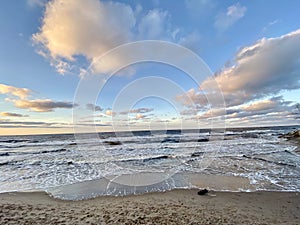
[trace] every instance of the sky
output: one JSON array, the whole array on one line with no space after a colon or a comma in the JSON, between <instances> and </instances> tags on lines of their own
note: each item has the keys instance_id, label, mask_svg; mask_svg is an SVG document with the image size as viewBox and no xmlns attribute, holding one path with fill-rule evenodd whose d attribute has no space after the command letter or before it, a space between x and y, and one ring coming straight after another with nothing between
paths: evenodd
<instances>
[{"instance_id":1,"label":"sky","mask_svg":"<svg viewBox=\"0 0 300 225\"><path fill-rule=\"evenodd\" d=\"M296 103L300 101L300 2L296 0L281 1L255 0L251 1L183 0L116 1L96 0L8 0L1 3L0 14L0 135L56 133L71 133L75 131L89 132L91 128L98 131L160 129L261 126L298 124ZM198 62L192 61L197 56Z\"/></svg>"}]
</instances>

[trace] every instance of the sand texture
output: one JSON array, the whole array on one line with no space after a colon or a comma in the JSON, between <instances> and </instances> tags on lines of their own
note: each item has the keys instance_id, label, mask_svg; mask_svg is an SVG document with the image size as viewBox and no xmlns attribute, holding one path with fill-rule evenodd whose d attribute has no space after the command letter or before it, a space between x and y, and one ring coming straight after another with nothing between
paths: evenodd
<instances>
[{"instance_id":1,"label":"sand texture","mask_svg":"<svg viewBox=\"0 0 300 225\"><path fill-rule=\"evenodd\" d=\"M300 193L266 192L243 193L223 192L209 192L209 195L201 196L197 194L197 190L176 190L164 193L154 193L136 196L116 197L99 197L94 199L79 201L66 201L54 199L42 192L28 193L10 193L0 194L0 224L169 224L281 224L300 224Z\"/></svg>"}]
</instances>

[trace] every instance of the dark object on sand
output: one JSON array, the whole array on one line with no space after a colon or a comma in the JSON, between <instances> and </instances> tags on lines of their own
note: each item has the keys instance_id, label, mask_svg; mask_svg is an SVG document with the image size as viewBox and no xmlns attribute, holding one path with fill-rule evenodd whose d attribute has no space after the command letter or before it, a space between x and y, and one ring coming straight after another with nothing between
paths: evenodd
<instances>
[{"instance_id":1,"label":"dark object on sand","mask_svg":"<svg viewBox=\"0 0 300 225\"><path fill-rule=\"evenodd\" d=\"M207 189L203 189L199 191L198 190L198 195L205 195L209 192L208 191Z\"/></svg>"}]
</instances>

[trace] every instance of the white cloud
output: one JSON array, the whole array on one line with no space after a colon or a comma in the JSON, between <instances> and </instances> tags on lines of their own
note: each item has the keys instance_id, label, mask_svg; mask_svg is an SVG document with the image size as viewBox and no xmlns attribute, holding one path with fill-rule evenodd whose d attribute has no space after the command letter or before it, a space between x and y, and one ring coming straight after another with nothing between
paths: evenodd
<instances>
[{"instance_id":1,"label":"white cloud","mask_svg":"<svg viewBox=\"0 0 300 225\"><path fill-rule=\"evenodd\" d=\"M25 88L19 88L12 86L1 84L0 85L0 94L6 94L21 98L21 99L25 99L29 94L31 91L29 89Z\"/></svg>"},{"instance_id":2,"label":"white cloud","mask_svg":"<svg viewBox=\"0 0 300 225\"><path fill-rule=\"evenodd\" d=\"M122 3L106 2L95 0L53 0L47 4L46 9L39 33L34 34L32 38L35 45L38 46L39 50L43 55L48 57L60 73L64 73L69 66L76 60L76 55L82 55L90 60L102 54L116 46L131 40L131 30L136 24L134 13L130 7Z\"/></svg>"},{"instance_id":3,"label":"white cloud","mask_svg":"<svg viewBox=\"0 0 300 225\"><path fill-rule=\"evenodd\" d=\"M2 117L28 117L28 115L19 114L17 113L5 112L1 112L0 115Z\"/></svg>"},{"instance_id":4,"label":"white cloud","mask_svg":"<svg viewBox=\"0 0 300 225\"><path fill-rule=\"evenodd\" d=\"M262 32L265 32L273 26L281 22L281 21L277 19L275 20L274 20L270 22L264 27L263 26Z\"/></svg>"},{"instance_id":5,"label":"white cloud","mask_svg":"<svg viewBox=\"0 0 300 225\"><path fill-rule=\"evenodd\" d=\"M107 116L115 116L116 114L117 113L111 110L106 110L105 113Z\"/></svg>"},{"instance_id":6,"label":"white cloud","mask_svg":"<svg viewBox=\"0 0 300 225\"><path fill-rule=\"evenodd\" d=\"M194 89L191 89L186 92L186 93L176 96L176 100L185 106L199 109L204 107L207 106L208 102L207 98L206 97L202 92L198 92L198 91Z\"/></svg>"},{"instance_id":7,"label":"white cloud","mask_svg":"<svg viewBox=\"0 0 300 225\"><path fill-rule=\"evenodd\" d=\"M85 70L76 60L82 55L87 61L87 64L93 63L93 72L100 73L107 73L112 72L121 65L124 65L124 59L119 55L111 56L107 62L103 63L98 61L98 57L117 46L126 43L143 39L157 39L172 40L172 35L178 28L171 27L169 11L157 9L143 12L143 8L138 4L134 10L130 5L122 3L108 1L92 0L53 0L47 3L39 32L33 34L32 39L38 53L49 60L51 65L55 67L57 71L62 74L70 72L80 74ZM126 72L132 73L131 70Z\"/></svg>"},{"instance_id":8,"label":"white cloud","mask_svg":"<svg viewBox=\"0 0 300 225\"><path fill-rule=\"evenodd\" d=\"M40 112L48 112L52 111L56 108L71 108L76 105L70 102L59 101L55 101L48 99L38 99L32 100L28 99L29 95L32 91L26 88L19 88L17 87L0 84L0 94L4 94L10 96L4 100L11 102L17 107L20 108L29 109L33 111ZM18 116L21 114L10 114L10 116ZM6 113L2 115L6 115L7 117L10 113Z\"/></svg>"},{"instance_id":9,"label":"white cloud","mask_svg":"<svg viewBox=\"0 0 300 225\"><path fill-rule=\"evenodd\" d=\"M247 8L246 7L241 5L238 2L237 4L229 6L227 9L226 13L221 13L217 15L215 22L215 24L214 24L216 28L222 31L222 30L226 30L227 28L231 26L244 16L247 10Z\"/></svg>"},{"instance_id":10,"label":"white cloud","mask_svg":"<svg viewBox=\"0 0 300 225\"><path fill-rule=\"evenodd\" d=\"M232 106L239 105L252 100L261 98L270 95L278 94L282 90L300 89L300 30L298 30L276 38L262 39L257 42L253 45L242 48L236 55L233 67L226 68L214 77L220 88L223 93L227 106ZM201 90L205 90L212 91L214 87L212 85L212 79L206 79L200 86Z\"/></svg>"},{"instance_id":11,"label":"white cloud","mask_svg":"<svg viewBox=\"0 0 300 225\"><path fill-rule=\"evenodd\" d=\"M233 110L228 110L227 113L227 117L230 121L230 119L241 118L249 118L262 115L266 116L267 115L275 116L277 117L281 115L283 117L280 119L284 119L284 117L287 117L292 115L295 108L295 106L291 101L287 101L283 100L282 96L278 96L268 99L258 100L251 103L252 104L243 105Z\"/></svg>"},{"instance_id":12,"label":"white cloud","mask_svg":"<svg viewBox=\"0 0 300 225\"><path fill-rule=\"evenodd\" d=\"M156 9L152 9L154 10L149 11L141 20L138 27L139 33L141 39L160 39L164 38L169 35L168 34L170 28L168 26L168 19L169 15L167 11L163 11Z\"/></svg>"},{"instance_id":13,"label":"white cloud","mask_svg":"<svg viewBox=\"0 0 300 225\"><path fill-rule=\"evenodd\" d=\"M213 99L213 95L218 91L217 87L222 91L227 109L227 116L230 120L240 118L246 118L254 120L258 115L273 115L269 118L285 120L285 116L291 118L295 107L292 102L283 100L282 96L276 97L271 97L285 90L292 90L300 88L300 29L282 36L274 38L262 39L258 41L254 44L243 48L238 51L233 62L233 66L225 68L212 78L209 78L200 84L199 90L191 89L184 94L177 96L177 100L187 107L187 111L183 111L182 115L186 115L196 109L198 110L198 114L209 106L209 102L205 99ZM211 115L209 111L199 114L198 118L204 118ZM216 87L215 82L220 86Z\"/></svg>"},{"instance_id":14,"label":"white cloud","mask_svg":"<svg viewBox=\"0 0 300 225\"><path fill-rule=\"evenodd\" d=\"M137 115L136 113L136 119L139 120L145 118L145 115L143 114L138 113Z\"/></svg>"},{"instance_id":15,"label":"white cloud","mask_svg":"<svg viewBox=\"0 0 300 225\"><path fill-rule=\"evenodd\" d=\"M224 116L224 109L210 109L204 112L199 115L193 116L194 119L210 119L216 117Z\"/></svg>"},{"instance_id":16,"label":"white cloud","mask_svg":"<svg viewBox=\"0 0 300 225\"><path fill-rule=\"evenodd\" d=\"M264 110L273 109L277 106L278 102L274 101L274 99L265 99L267 100L263 100L257 101L248 105L241 107L242 110L249 111L260 111Z\"/></svg>"}]
</instances>

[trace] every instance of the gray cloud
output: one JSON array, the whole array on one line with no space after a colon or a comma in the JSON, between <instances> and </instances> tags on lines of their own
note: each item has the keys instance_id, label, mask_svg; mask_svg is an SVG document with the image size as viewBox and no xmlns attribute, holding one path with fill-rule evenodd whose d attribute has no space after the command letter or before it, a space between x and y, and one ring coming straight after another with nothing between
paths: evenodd
<instances>
[{"instance_id":1,"label":"gray cloud","mask_svg":"<svg viewBox=\"0 0 300 225\"><path fill-rule=\"evenodd\" d=\"M195 115L200 111L196 109L187 109L182 111L181 110L180 115L185 115L183 116L188 115Z\"/></svg>"},{"instance_id":2,"label":"gray cloud","mask_svg":"<svg viewBox=\"0 0 300 225\"><path fill-rule=\"evenodd\" d=\"M298 30L276 38L262 39L257 42L253 45L245 47L238 51L235 58L234 64L232 67L226 68L214 77L224 95L225 101L227 106L234 106L242 104L249 101L276 94L283 90L291 90L300 88L300 30ZM207 79L200 85L200 89L213 93L214 87L211 79Z\"/></svg>"},{"instance_id":3,"label":"gray cloud","mask_svg":"<svg viewBox=\"0 0 300 225\"><path fill-rule=\"evenodd\" d=\"M1 120L0 118L0 128L62 128L69 125L70 124L58 123L53 123L37 121L21 121L5 120Z\"/></svg>"},{"instance_id":4,"label":"gray cloud","mask_svg":"<svg viewBox=\"0 0 300 225\"><path fill-rule=\"evenodd\" d=\"M270 115L268 114L275 115L292 115L295 108L295 104L292 103L294 102L283 100L282 96L278 96L269 99L261 100L252 103L247 105L242 106L234 110L228 110L227 113L227 117L228 119L235 118L247 118L260 115Z\"/></svg>"},{"instance_id":5,"label":"gray cloud","mask_svg":"<svg viewBox=\"0 0 300 225\"><path fill-rule=\"evenodd\" d=\"M0 116L5 117L28 117L28 115L19 114L17 113L6 112L2 112L1 111Z\"/></svg>"},{"instance_id":6,"label":"gray cloud","mask_svg":"<svg viewBox=\"0 0 300 225\"><path fill-rule=\"evenodd\" d=\"M93 123L78 123L75 125L80 126L85 126L90 127L94 126L99 127L107 126L111 126L111 124L107 124Z\"/></svg>"},{"instance_id":7,"label":"gray cloud","mask_svg":"<svg viewBox=\"0 0 300 225\"><path fill-rule=\"evenodd\" d=\"M27 97L30 93L31 91L29 89L25 88L18 88L16 87L3 84L0 84L0 94L4 94L9 95L23 99Z\"/></svg>"},{"instance_id":8,"label":"gray cloud","mask_svg":"<svg viewBox=\"0 0 300 225\"><path fill-rule=\"evenodd\" d=\"M203 107L208 104L206 97L215 93L216 89L213 79L217 82L223 94L227 107L237 106L257 99L276 94L283 90L290 90L300 88L300 30L282 36L277 38L263 39L252 45L243 48L236 54L234 66L224 69L214 77L206 80L199 86L202 92L192 89L182 95L175 97L178 101L187 106L198 105Z\"/></svg>"},{"instance_id":9,"label":"gray cloud","mask_svg":"<svg viewBox=\"0 0 300 225\"><path fill-rule=\"evenodd\" d=\"M77 105L75 105L71 102L57 101L53 101L49 99L38 99L34 100L20 99L10 99L9 101L13 102L16 107L20 108L27 109L37 112L50 112L54 110L55 109L61 108L66 109L70 109Z\"/></svg>"},{"instance_id":10,"label":"gray cloud","mask_svg":"<svg viewBox=\"0 0 300 225\"><path fill-rule=\"evenodd\" d=\"M86 107L88 110L95 111L102 111L103 109L99 106L89 103L87 105L86 103Z\"/></svg>"},{"instance_id":11,"label":"gray cloud","mask_svg":"<svg viewBox=\"0 0 300 225\"><path fill-rule=\"evenodd\" d=\"M123 111L118 114L125 115L131 113L135 113L139 114L146 113L150 112L154 110L153 108L139 108L135 109L132 109L127 111Z\"/></svg>"},{"instance_id":12,"label":"gray cloud","mask_svg":"<svg viewBox=\"0 0 300 225\"><path fill-rule=\"evenodd\" d=\"M195 109L200 109L207 106L209 104L208 101L206 94L203 93L194 89L191 89L186 92L186 93L179 95L176 96L176 100L185 106ZM208 92L207 94L209 94Z\"/></svg>"},{"instance_id":13,"label":"gray cloud","mask_svg":"<svg viewBox=\"0 0 300 225\"><path fill-rule=\"evenodd\" d=\"M21 125L48 125L52 126L50 125L56 124L54 123L38 122L34 121L18 121L4 120L0 120L0 124L6 124Z\"/></svg>"},{"instance_id":14,"label":"gray cloud","mask_svg":"<svg viewBox=\"0 0 300 225\"><path fill-rule=\"evenodd\" d=\"M227 120L239 123L239 119L247 120L251 119L253 120L260 116L268 115L268 118L279 118L281 115L281 121L288 121L295 116L295 106L293 102L284 100L281 96L273 97L272 96L280 94L281 91L299 89L300 87L300 29L276 38L264 38L258 41L254 44L243 48L238 51L230 67L226 67L212 78L209 78L200 84L199 90L192 89L183 94L176 97L176 100L180 102L188 108L187 110L182 112L182 116L194 115L198 118L208 118L218 116L218 114L209 110L209 103L205 98L213 99L214 93L218 91L218 88L222 91L227 110ZM196 116L195 110L199 110ZM217 82L218 87L216 87L215 82Z\"/></svg>"},{"instance_id":15,"label":"gray cloud","mask_svg":"<svg viewBox=\"0 0 300 225\"><path fill-rule=\"evenodd\" d=\"M4 94L10 96L4 100L11 102L17 107L19 108L28 109L37 112L50 112L54 110L55 109L60 108L69 109L74 107L78 105L71 103L73 102L58 101L54 101L50 99L33 99L35 100L28 99L29 95L32 91L26 88L19 88L17 87L0 84L0 94ZM0 114L3 116L8 116L23 117L27 115L24 115L13 113L4 112Z\"/></svg>"}]
</instances>

